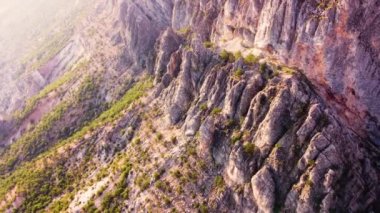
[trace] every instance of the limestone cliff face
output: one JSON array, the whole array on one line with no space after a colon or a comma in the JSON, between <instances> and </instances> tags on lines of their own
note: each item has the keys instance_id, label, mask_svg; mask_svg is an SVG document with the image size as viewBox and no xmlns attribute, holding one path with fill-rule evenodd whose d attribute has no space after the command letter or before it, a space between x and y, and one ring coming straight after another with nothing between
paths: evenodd
<instances>
[{"instance_id":1,"label":"limestone cliff face","mask_svg":"<svg viewBox=\"0 0 380 213\"><path fill-rule=\"evenodd\" d=\"M380 1L372 1L333 0L321 1L299 1L295 0L283 1L237 1L231 0L219 5L221 9L215 23L211 37L217 41L222 39L231 40L239 36L242 47L257 48L265 54L273 56L279 60L302 69L306 75L317 87L318 91L338 112L347 122L355 128L363 127L371 133L372 139L378 142L378 138L380 111L378 99L380 94L379 84L380 78L380 68L379 47L380 30L378 26L380 22Z\"/></svg>"},{"instance_id":2,"label":"limestone cliff face","mask_svg":"<svg viewBox=\"0 0 380 213\"><path fill-rule=\"evenodd\" d=\"M360 161L369 162L376 159L376 154L368 150L377 149L363 141L347 128L343 128L333 113L316 94L304 76L300 74L274 74L271 66L260 74L258 66L251 66L238 61L233 64L218 63L201 45L194 44L193 51L180 50L181 60L175 59L179 53L173 53L157 92L158 104L166 106L167 121L171 124L176 124L182 127L184 134L189 138L196 137L198 131L197 147L200 157L216 164L216 173L223 175L227 188L221 193L210 191L205 194L215 211L260 212L271 212L275 210L305 212L329 211L346 209L353 212L368 208L364 203L371 202L377 198L378 190L369 188L377 184L376 169L351 171L351 167L362 168ZM364 190L351 190L345 187L360 188L364 186ZM240 75L235 72L239 69L244 70L244 74ZM241 192L235 190L240 186L245 189ZM173 65L179 61L181 66ZM215 195L218 200L212 200ZM216 113L219 107L221 112ZM364 148L358 150L357 146ZM247 182L251 188L247 187Z\"/></svg>"},{"instance_id":3,"label":"limestone cliff face","mask_svg":"<svg viewBox=\"0 0 380 213\"><path fill-rule=\"evenodd\" d=\"M18 133L9 138L9 146L0 151L0 174L5 176L0 181L0 210L26 212L36 210L78 212L108 211L119 212L327 212L375 212L379 210L380 187L380 150L374 143L378 140L379 97L379 30L375 23L379 22L379 1L357 1L246 0L190 0L110 0L99 3L95 14L78 34L84 53L73 54L90 57L86 66L76 70L76 76L45 97L14 128L1 124L0 131ZM59 107L59 116L49 116L50 126L44 122L42 134L38 127L22 128L29 125L32 117L37 124L44 121L43 114L35 117L43 105L47 108L45 114ZM249 60L236 54L219 55L224 50L241 53L243 57L253 53L257 58ZM56 59L67 59L62 51ZM57 73L47 68L46 73Z\"/></svg>"},{"instance_id":4,"label":"limestone cliff face","mask_svg":"<svg viewBox=\"0 0 380 213\"><path fill-rule=\"evenodd\" d=\"M214 42L220 47L237 51L253 52L272 58L288 65L297 67L303 71L316 87L320 95L326 99L347 123L358 131L363 137L369 135L373 141L379 142L379 130L380 108L378 100L380 94L379 83L380 79L379 70L380 65L379 50L380 44L379 13L380 4L377 0L360 2L349 0L329 0L319 1L283 0L268 1L264 0L240 1L233 0L221 1L182 1L181 0L150 3L124 1L123 5L131 4L133 8L156 8L150 12L135 10L127 16L141 19L139 26L133 24L135 19L127 24L136 28L129 28L129 33L143 36L137 39L152 47L152 42L162 27L171 27L176 30L190 28L198 33L204 39L209 39ZM155 26L148 32L144 32L151 23ZM160 18L156 19L154 13L158 13ZM145 33L149 33L149 38L144 38Z\"/></svg>"}]
</instances>

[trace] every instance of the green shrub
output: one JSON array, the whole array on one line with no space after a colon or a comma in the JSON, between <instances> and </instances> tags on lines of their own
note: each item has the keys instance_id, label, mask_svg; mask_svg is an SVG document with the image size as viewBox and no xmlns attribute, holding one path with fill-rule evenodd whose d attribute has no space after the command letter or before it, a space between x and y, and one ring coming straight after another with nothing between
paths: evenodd
<instances>
[{"instance_id":1,"label":"green shrub","mask_svg":"<svg viewBox=\"0 0 380 213\"><path fill-rule=\"evenodd\" d=\"M107 186L103 186L96 192L96 196L101 196L105 190L106 190Z\"/></svg>"},{"instance_id":2,"label":"green shrub","mask_svg":"<svg viewBox=\"0 0 380 213\"><path fill-rule=\"evenodd\" d=\"M239 79L244 75L244 71L240 68L239 68L234 72L234 76Z\"/></svg>"},{"instance_id":3,"label":"green shrub","mask_svg":"<svg viewBox=\"0 0 380 213\"><path fill-rule=\"evenodd\" d=\"M164 168L160 169L160 170L153 173L153 180L157 181L158 180L160 179L161 175L165 173L165 169Z\"/></svg>"},{"instance_id":4,"label":"green shrub","mask_svg":"<svg viewBox=\"0 0 380 213\"><path fill-rule=\"evenodd\" d=\"M88 202L83 208L84 213L85 212L94 213L98 211L98 209L97 209L93 200L92 200L88 201Z\"/></svg>"},{"instance_id":5,"label":"green shrub","mask_svg":"<svg viewBox=\"0 0 380 213\"><path fill-rule=\"evenodd\" d=\"M221 114L222 110L221 108L214 108L211 113L211 115L216 116Z\"/></svg>"},{"instance_id":6,"label":"green shrub","mask_svg":"<svg viewBox=\"0 0 380 213\"><path fill-rule=\"evenodd\" d=\"M164 192L171 192L171 187L170 189L169 183L164 181L159 180L155 183L155 187L160 190Z\"/></svg>"},{"instance_id":7,"label":"green shrub","mask_svg":"<svg viewBox=\"0 0 380 213\"><path fill-rule=\"evenodd\" d=\"M243 148L244 152L250 155L254 154L255 149L255 145L254 144L249 142L245 142L243 145Z\"/></svg>"},{"instance_id":8,"label":"green shrub","mask_svg":"<svg viewBox=\"0 0 380 213\"><path fill-rule=\"evenodd\" d=\"M188 171L187 174L186 173L188 179L193 181L194 183L198 178L198 176L196 172L192 171Z\"/></svg>"},{"instance_id":9,"label":"green shrub","mask_svg":"<svg viewBox=\"0 0 380 213\"><path fill-rule=\"evenodd\" d=\"M125 190L121 193L121 197L125 200L128 200L129 198L130 190L132 189L129 188L128 188L124 189Z\"/></svg>"},{"instance_id":10,"label":"green shrub","mask_svg":"<svg viewBox=\"0 0 380 213\"><path fill-rule=\"evenodd\" d=\"M161 190L164 191L165 191L165 183L163 181L159 180L155 183L155 186L156 188Z\"/></svg>"},{"instance_id":11,"label":"green shrub","mask_svg":"<svg viewBox=\"0 0 380 213\"><path fill-rule=\"evenodd\" d=\"M61 198L54 201L49 207L49 211L54 213L65 212L69 206L70 203L72 199L71 200L70 194L66 194L65 196L61 197Z\"/></svg>"},{"instance_id":12,"label":"green shrub","mask_svg":"<svg viewBox=\"0 0 380 213\"><path fill-rule=\"evenodd\" d=\"M313 186L313 183L311 179L309 178L305 181L305 185L311 187Z\"/></svg>"},{"instance_id":13,"label":"green shrub","mask_svg":"<svg viewBox=\"0 0 380 213\"><path fill-rule=\"evenodd\" d=\"M177 31L177 32L182 35L186 35L191 32L191 28L189 27L184 27L180 29Z\"/></svg>"},{"instance_id":14,"label":"green shrub","mask_svg":"<svg viewBox=\"0 0 380 213\"><path fill-rule=\"evenodd\" d=\"M243 58L241 51L238 51L234 53L234 60L238 60L242 58Z\"/></svg>"},{"instance_id":15,"label":"green shrub","mask_svg":"<svg viewBox=\"0 0 380 213\"><path fill-rule=\"evenodd\" d=\"M181 177L182 177L182 175L180 171L178 170L180 169L177 169L171 172L171 174L172 176L178 179Z\"/></svg>"},{"instance_id":16,"label":"green shrub","mask_svg":"<svg viewBox=\"0 0 380 213\"><path fill-rule=\"evenodd\" d=\"M266 63L261 63L263 64L260 64L259 70L262 74L263 73L266 71L267 65Z\"/></svg>"},{"instance_id":17,"label":"green shrub","mask_svg":"<svg viewBox=\"0 0 380 213\"><path fill-rule=\"evenodd\" d=\"M200 106L200 110L203 111L207 111L208 107L207 108L207 103L202 103Z\"/></svg>"},{"instance_id":18,"label":"green shrub","mask_svg":"<svg viewBox=\"0 0 380 213\"><path fill-rule=\"evenodd\" d=\"M231 139L231 143L234 144L240 140L241 140L242 136L243 136L242 132L236 131L238 132L234 132L232 135Z\"/></svg>"},{"instance_id":19,"label":"green shrub","mask_svg":"<svg viewBox=\"0 0 380 213\"><path fill-rule=\"evenodd\" d=\"M179 195L184 193L183 187L180 185L178 185L175 190L178 195L179 193Z\"/></svg>"},{"instance_id":20,"label":"green shrub","mask_svg":"<svg viewBox=\"0 0 380 213\"><path fill-rule=\"evenodd\" d=\"M150 179L147 175L147 173L146 175L145 173L141 175L136 178L135 182L139 187L142 191L143 191L149 187L150 183Z\"/></svg>"},{"instance_id":21,"label":"green shrub","mask_svg":"<svg viewBox=\"0 0 380 213\"><path fill-rule=\"evenodd\" d=\"M196 149L195 147L191 145L187 145L186 150L187 157L188 156L195 156L197 154Z\"/></svg>"},{"instance_id":22,"label":"green shrub","mask_svg":"<svg viewBox=\"0 0 380 213\"><path fill-rule=\"evenodd\" d=\"M222 50L219 55L221 59L225 62L234 62L235 60L235 58L233 54L232 53L225 50Z\"/></svg>"},{"instance_id":23,"label":"green shrub","mask_svg":"<svg viewBox=\"0 0 380 213\"><path fill-rule=\"evenodd\" d=\"M193 51L193 49L190 44L188 44L184 46L184 49L187 51Z\"/></svg>"},{"instance_id":24,"label":"green shrub","mask_svg":"<svg viewBox=\"0 0 380 213\"><path fill-rule=\"evenodd\" d=\"M169 197L165 196L164 195L163 202L164 200L164 205L167 206L169 206L171 203L171 201Z\"/></svg>"},{"instance_id":25,"label":"green shrub","mask_svg":"<svg viewBox=\"0 0 380 213\"><path fill-rule=\"evenodd\" d=\"M23 212L37 212L43 209L49 205L53 200L56 197L63 193L68 187L74 179L72 174L68 173L65 167L58 165L54 168L46 169L43 173L40 169L34 168L36 170L25 171L27 170L20 170L16 171L11 175L12 181L17 180L22 182L29 191L25 192L25 198L21 206L19 206L18 211ZM64 205L59 208L67 208L64 203L68 203L72 198L68 197L68 200L63 199L64 202L60 202L59 205ZM3 186L3 181L4 180L0 179L1 194L7 185Z\"/></svg>"},{"instance_id":26,"label":"green shrub","mask_svg":"<svg viewBox=\"0 0 380 213\"><path fill-rule=\"evenodd\" d=\"M278 149L282 147L282 145L280 143L276 143L275 148L277 148Z\"/></svg>"},{"instance_id":27,"label":"green shrub","mask_svg":"<svg viewBox=\"0 0 380 213\"><path fill-rule=\"evenodd\" d=\"M176 144L177 142L177 137L176 136L172 136L170 140L172 144Z\"/></svg>"},{"instance_id":28,"label":"green shrub","mask_svg":"<svg viewBox=\"0 0 380 213\"><path fill-rule=\"evenodd\" d=\"M176 208L172 208L174 209L171 209L170 213L178 213L178 210Z\"/></svg>"},{"instance_id":29,"label":"green shrub","mask_svg":"<svg viewBox=\"0 0 380 213\"><path fill-rule=\"evenodd\" d=\"M157 133L156 138L158 141L162 140L163 139L163 135L161 133Z\"/></svg>"},{"instance_id":30,"label":"green shrub","mask_svg":"<svg viewBox=\"0 0 380 213\"><path fill-rule=\"evenodd\" d=\"M219 175L215 177L214 182L214 187L218 188L219 189L224 188L225 184L224 180L222 176Z\"/></svg>"},{"instance_id":31,"label":"green shrub","mask_svg":"<svg viewBox=\"0 0 380 213\"><path fill-rule=\"evenodd\" d=\"M227 61L228 61L229 57L229 52L225 51L227 50L222 50L219 55L222 60Z\"/></svg>"},{"instance_id":32,"label":"green shrub","mask_svg":"<svg viewBox=\"0 0 380 213\"><path fill-rule=\"evenodd\" d=\"M205 41L203 44L205 48L214 48L214 43L210 41Z\"/></svg>"},{"instance_id":33,"label":"green shrub","mask_svg":"<svg viewBox=\"0 0 380 213\"><path fill-rule=\"evenodd\" d=\"M112 203L114 198L113 195L114 194L108 194L106 195L105 195L101 203L102 209L109 209Z\"/></svg>"},{"instance_id":34,"label":"green shrub","mask_svg":"<svg viewBox=\"0 0 380 213\"><path fill-rule=\"evenodd\" d=\"M316 164L315 160L309 160L308 162L308 166L314 166Z\"/></svg>"},{"instance_id":35,"label":"green shrub","mask_svg":"<svg viewBox=\"0 0 380 213\"><path fill-rule=\"evenodd\" d=\"M201 161L198 161L199 168L204 171L207 169L207 165L205 161L203 160L199 160Z\"/></svg>"},{"instance_id":36,"label":"green shrub","mask_svg":"<svg viewBox=\"0 0 380 213\"><path fill-rule=\"evenodd\" d=\"M285 73L291 75L295 74L296 70L295 72L295 69L288 67L285 66L281 67L281 70Z\"/></svg>"},{"instance_id":37,"label":"green shrub","mask_svg":"<svg viewBox=\"0 0 380 213\"><path fill-rule=\"evenodd\" d=\"M198 208L199 212L202 213L208 213L208 208L206 204L200 204Z\"/></svg>"},{"instance_id":38,"label":"green shrub","mask_svg":"<svg viewBox=\"0 0 380 213\"><path fill-rule=\"evenodd\" d=\"M137 145L141 144L141 139L139 138L135 138L137 139L134 139L132 143L135 145Z\"/></svg>"},{"instance_id":39,"label":"green shrub","mask_svg":"<svg viewBox=\"0 0 380 213\"><path fill-rule=\"evenodd\" d=\"M231 128L235 126L236 124L236 122L232 119L228 119L224 122L226 123L224 123L227 128Z\"/></svg>"},{"instance_id":40,"label":"green shrub","mask_svg":"<svg viewBox=\"0 0 380 213\"><path fill-rule=\"evenodd\" d=\"M244 59L244 61L247 65L248 64L252 65L257 63L258 61L258 57L256 57L256 56L252 54L248 54Z\"/></svg>"}]
</instances>

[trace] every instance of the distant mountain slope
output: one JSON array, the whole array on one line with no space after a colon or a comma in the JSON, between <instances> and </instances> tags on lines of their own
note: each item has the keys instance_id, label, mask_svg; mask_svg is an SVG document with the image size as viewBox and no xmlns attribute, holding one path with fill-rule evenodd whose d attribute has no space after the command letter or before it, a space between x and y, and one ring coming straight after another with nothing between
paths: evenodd
<instances>
[{"instance_id":1,"label":"distant mountain slope","mask_svg":"<svg viewBox=\"0 0 380 213\"><path fill-rule=\"evenodd\" d=\"M0 28L2 29L0 33L0 85L0 115L7 114L19 108L24 99L34 94L52 80L44 76L40 77L38 71L44 63L45 64L63 48L68 44L79 22L86 14L90 5L88 0L81 1L73 0L63 1L55 0L51 1L41 0L0 0Z\"/></svg>"}]
</instances>

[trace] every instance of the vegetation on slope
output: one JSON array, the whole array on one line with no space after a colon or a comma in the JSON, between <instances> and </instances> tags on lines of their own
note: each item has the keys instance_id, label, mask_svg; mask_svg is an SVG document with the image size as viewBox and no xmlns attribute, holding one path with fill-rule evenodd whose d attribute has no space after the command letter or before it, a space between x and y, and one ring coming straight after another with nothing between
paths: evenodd
<instances>
[{"instance_id":1,"label":"vegetation on slope","mask_svg":"<svg viewBox=\"0 0 380 213\"><path fill-rule=\"evenodd\" d=\"M71 122L66 124L55 125L64 118L65 114L70 107L72 112L75 108L83 108L82 104L92 100L97 91L92 79L90 77L86 77L79 88L71 98L60 103L50 112L41 119L42 120L20 137L17 141L13 143L4 151L0 157L0 174L8 172L14 168L16 164L23 160L29 160L50 147L55 144L55 140L69 136L71 134L67 130L67 125L74 126L81 125L80 122L76 125ZM76 119L82 121L85 119L85 115Z\"/></svg>"},{"instance_id":2,"label":"vegetation on slope","mask_svg":"<svg viewBox=\"0 0 380 213\"><path fill-rule=\"evenodd\" d=\"M15 112L15 117L17 120L21 120L31 113L35 108L37 104L40 100L44 98L50 93L68 82L75 76L76 72L77 71L81 69L86 68L89 62L88 60L85 60L81 61L76 65L69 71L55 81L45 87L36 95L27 100L25 107L20 111Z\"/></svg>"},{"instance_id":3,"label":"vegetation on slope","mask_svg":"<svg viewBox=\"0 0 380 213\"><path fill-rule=\"evenodd\" d=\"M6 194L15 187L16 187L18 193L22 192L23 196L27 199L23 203L22 210L34 212L43 209L51 202L53 198L61 194L64 190L68 190L74 184L71 177L72 174L68 173L67 171L62 173L58 166L60 162L64 162L65 157L57 154L58 148L65 144L82 139L85 134L96 128L104 125L105 123L114 121L119 118L123 113L133 102L142 97L145 93L152 85L152 79L148 79L137 83L118 101L94 120L70 137L62 141L54 147L31 162L26 162L10 174L2 175L0 179L0 200L5 200ZM63 181L67 179L69 181Z\"/></svg>"},{"instance_id":4,"label":"vegetation on slope","mask_svg":"<svg viewBox=\"0 0 380 213\"><path fill-rule=\"evenodd\" d=\"M8 171L12 169L17 162L21 156L26 156L32 154L33 150L38 147L48 142L42 137L47 132L55 122L59 120L63 115L69 105L67 102L64 102L59 105L51 112L46 115L35 127L32 131L30 131L23 135L20 139L15 142L6 150L2 154L0 164L0 174L3 174Z\"/></svg>"},{"instance_id":5,"label":"vegetation on slope","mask_svg":"<svg viewBox=\"0 0 380 213\"><path fill-rule=\"evenodd\" d=\"M130 90L129 89L126 93L120 100L115 103L112 107L101 114L101 115L86 126L69 138L64 141L70 141L82 138L86 133L104 125L106 123L114 121L119 118L123 111L132 103L136 100L140 98L144 95L146 90L152 87L153 83L154 82L150 79L136 83Z\"/></svg>"}]
</instances>

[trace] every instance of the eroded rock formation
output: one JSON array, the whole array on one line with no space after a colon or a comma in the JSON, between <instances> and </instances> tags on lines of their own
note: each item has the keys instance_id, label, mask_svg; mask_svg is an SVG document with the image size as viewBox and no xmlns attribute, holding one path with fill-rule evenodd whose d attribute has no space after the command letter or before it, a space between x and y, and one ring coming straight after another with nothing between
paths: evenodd
<instances>
[{"instance_id":1,"label":"eroded rock formation","mask_svg":"<svg viewBox=\"0 0 380 213\"><path fill-rule=\"evenodd\" d=\"M31 208L53 210L59 207L68 212L99 210L130 212L156 211L245 212L373 212L379 211L380 153L377 146L379 130L379 35L379 2L370 0L359 2L347 0L332 1L266 0L239 1L235 0L188 1L178 0L137 1L125 0L99 2L96 14L89 22L87 27L79 31L85 54L91 58L86 68L81 68L77 78L61 86L70 92L54 94L56 105L76 96L78 88L92 76L91 93L82 93L80 89L74 105L63 110L62 115L49 130L59 133L61 125L70 129L64 134L42 134L33 139L37 146L16 146L18 160L5 167L6 157L0 157L0 174L4 175L4 189L0 190L0 209L26 211ZM142 95L132 88L149 75L154 85ZM35 175L31 186L11 176L29 172ZM46 195L35 188L43 183L55 189L55 194ZM225 57L219 55L224 49L233 52ZM64 184L58 181L62 177L72 180ZM94 27L99 34L85 33ZM4 149L5 156L9 156L13 149ZM52 175L37 180L40 173ZM28 158L22 158L25 149L29 152ZM253 54L255 60L247 60L248 54ZM42 170L29 170L38 164ZM18 144L18 137L13 136L14 144ZM81 174L75 179L72 174ZM81 116L86 111L92 112Z\"/></svg>"}]
</instances>

